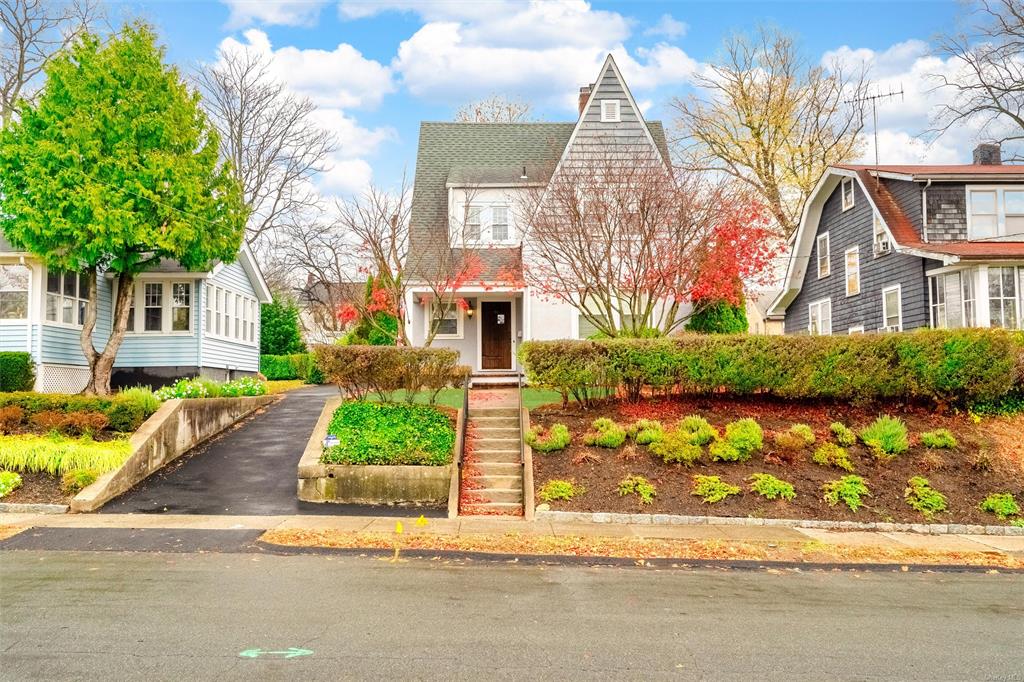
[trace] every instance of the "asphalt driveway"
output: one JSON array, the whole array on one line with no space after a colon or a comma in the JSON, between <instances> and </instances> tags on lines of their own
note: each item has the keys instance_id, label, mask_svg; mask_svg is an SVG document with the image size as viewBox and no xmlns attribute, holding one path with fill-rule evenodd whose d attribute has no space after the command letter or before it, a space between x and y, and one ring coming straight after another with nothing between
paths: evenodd
<instances>
[{"instance_id":1,"label":"asphalt driveway","mask_svg":"<svg viewBox=\"0 0 1024 682\"><path fill-rule=\"evenodd\" d=\"M284 395L282 399L214 439L199 446L102 508L100 513L152 513L244 515L343 514L387 515L391 512L404 515L409 513L409 507L321 504L300 502L297 498L297 464L327 399L338 394L334 386L317 386L295 390ZM441 509L417 508L417 512L429 515L440 515Z\"/></svg>"}]
</instances>

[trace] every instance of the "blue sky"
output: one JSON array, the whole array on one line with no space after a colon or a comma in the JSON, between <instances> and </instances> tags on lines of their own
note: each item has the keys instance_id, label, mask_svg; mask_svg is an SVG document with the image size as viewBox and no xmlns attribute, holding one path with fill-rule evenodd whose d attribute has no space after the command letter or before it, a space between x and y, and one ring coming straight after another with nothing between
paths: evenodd
<instances>
[{"instance_id":1,"label":"blue sky","mask_svg":"<svg viewBox=\"0 0 1024 682\"><path fill-rule=\"evenodd\" d=\"M767 21L795 34L808 59L868 63L881 88L903 85L906 99L880 108L880 154L886 162L954 162L968 158L973 141L966 130L927 145L917 139L940 95L929 92L923 76L949 68L948 64L929 55L929 41L936 33L955 27L960 8L955 2L587 2L514 2L510 0L422 2L415 0L262 0L225 0L221 2L131 2L118 6L125 15L139 16L155 24L167 48L169 58L185 68L217 58L218 50L245 47L264 51L293 91L314 99L320 107L319 121L337 132L341 145L329 172L318 180L325 195L346 195L371 181L390 186L414 167L418 125L421 120L449 120L459 104L497 92L531 102L540 118L553 121L575 120L573 104L577 87L593 79L606 52L613 52L628 83L649 119L668 118L667 102L674 96L688 94L693 74L716 53L724 36Z\"/></svg>"}]
</instances>

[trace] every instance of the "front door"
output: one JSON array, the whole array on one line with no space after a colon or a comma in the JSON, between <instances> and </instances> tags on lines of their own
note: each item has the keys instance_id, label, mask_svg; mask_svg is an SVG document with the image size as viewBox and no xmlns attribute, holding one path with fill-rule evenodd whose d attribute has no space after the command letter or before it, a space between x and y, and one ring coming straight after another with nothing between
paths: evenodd
<instances>
[{"instance_id":1,"label":"front door","mask_svg":"<svg viewBox=\"0 0 1024 682\"><path fill-rule=\"evenodd\" d=\"M481 305L481 369L512 369L512 335L511 302L491 302L483 301Z\"/></svg>"}]
</instances>

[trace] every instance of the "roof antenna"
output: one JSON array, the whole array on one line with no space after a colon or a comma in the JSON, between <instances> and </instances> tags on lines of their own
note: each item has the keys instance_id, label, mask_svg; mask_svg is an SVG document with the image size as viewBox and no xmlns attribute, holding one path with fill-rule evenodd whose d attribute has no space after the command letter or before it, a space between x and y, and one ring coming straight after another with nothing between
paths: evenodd
<instances>
[{"instance_id":1,"label":"roof antenna","mask_svg":"<svg viewBox=\"0 0 1024 682\"><path fill-rule=\"evenodd\" d=\"M877 103L882 100L893 99L899 97L901 102L904 101L904 91L901 83L898 91L890 87L889 91L885 93L877 93L873 95L867 95L846 100L847 104L858 103L870 103L872 110L875 164L876 168L879 164L879 155L877 129Z\"/></svg>"}]
</instances>

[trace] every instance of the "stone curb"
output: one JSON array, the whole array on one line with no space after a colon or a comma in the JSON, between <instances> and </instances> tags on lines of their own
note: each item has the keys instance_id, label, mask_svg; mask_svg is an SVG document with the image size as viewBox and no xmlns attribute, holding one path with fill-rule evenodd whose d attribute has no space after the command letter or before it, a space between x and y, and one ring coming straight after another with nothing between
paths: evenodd
<instances>
[{"instance_id":1,"label":"stone curb","mask_svg":"<svg viewBox=\"0 0 1024 682\"><path fill-rule=\"evenodd\" d=\"M931 535L962 534L1004 536L1024 536L1024 528L1008 526L952 524L921 524L787 519L770 519L735 517L691 516L660 514L634 514L594 512L536 511L536 519L554 522L580 522L600 524L694 525L725 525L782 527L839 530L853 530L887 532L906 532Z\"/></svg>"},{"instance_id":2,"label":"stone curb","mask_svg":"<svg viewBox=\"0 0 1024 682\"><path fill-rule=\"evenodd\" d=\"M47 514L62 514L67 513L69 509L69 505L65 505L41 503L0 503L0 513L24 513Z\"/></svg>"}]
</instances>

